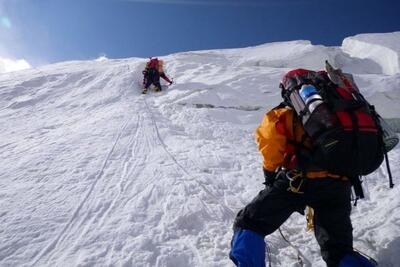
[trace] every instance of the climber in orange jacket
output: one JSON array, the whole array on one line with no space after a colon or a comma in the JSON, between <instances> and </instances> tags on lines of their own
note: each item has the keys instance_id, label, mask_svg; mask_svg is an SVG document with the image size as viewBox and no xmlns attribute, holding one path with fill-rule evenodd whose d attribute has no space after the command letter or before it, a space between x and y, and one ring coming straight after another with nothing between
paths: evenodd
<instances>
[{"instance_id":1,"label":"climber in orange jacket","mask_svg":"<svg viewBox=\"0 0 400 267\"><path fill-rule=\"evenodd\" d=\"M256 142L263 159L263 170L266 187L247 205L238 213L233 226L234 233L231 244L230 258L237 266L256 267L265 267L265 253L266 245L263 238L277 230L295 211L303 214L307 205L314 209L314 233L320 247L322 256L328 267L373 266L369 260L353 250L353 244L352 225L350 217L351 207L351 184L348 178L342 175L336 175L316 165L308 154L311 143L310 137L306 134L301 121L295 112L289 101L284 99L283 103L266 113L260 125L255 132ZM359 262L365 265L353 265ZM282 97L284 95L282 86Z\"/></svg>"}]
</instances>

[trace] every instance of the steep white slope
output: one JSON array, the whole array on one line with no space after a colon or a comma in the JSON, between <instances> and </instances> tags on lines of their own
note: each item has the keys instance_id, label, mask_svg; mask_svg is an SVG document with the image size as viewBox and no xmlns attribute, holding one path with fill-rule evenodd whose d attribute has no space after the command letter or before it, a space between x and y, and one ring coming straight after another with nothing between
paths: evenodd
<instances>
[{"instance_id":1,"label":"steep white slope","mask_svg":"<svg viewBox=\"0 0 400 267\"><path fill-rule=\"evenodd\" d=\"M369 59L379 64L382 70L383 74L391 75L400 73L400 46L399 42L400 36L400 32L394 32L391 33L362 34L350 37L344 39L342 45L342 49L347 53L354 57L365 59Z\"/></svg>"},{"instance_id":2,"label":"steep white slope","mask_svg":"<svg viewBox=\"0 0 400 267\"><path fill-rule=\"evenodd\" d=\"M175 84L160 93L140 94L141 72L145 59L111 60L61 63L25 71L0 75L0 124L4 125L0 139L0 156L2 164L0 171L0 266L232 266L227 256L233 220L236 212L255 196L262 187L261 159L254 143L253 132L266 110L280 102L279 81L284 73L310 56L310 51L323 51L301 67L310 68L322 66L325 50L331 50L358 73L356 79L367 96L385 115L397 118L399 77L374 74L363 74L361 70L371 70L370 61L354 60L334 48L314 47L307 42L300 41L241 49L188 52L165 57L167 74L175 78ZM384 165L378 171L368 177L370 200L360 202L353 214L356 247L377 258L383 266L391 266L400 260L397 252L399 248L399 187L388 190ZM307 266L324 266L312 234L305 232L305 218L294 214L283 227L283 233L303 252ZM271 250L273 266L296 266L296 252L275 233L267 238ZM399 177L400 149L396 148L390 155L394 178ZM278 58L273 56L280 53L282 58L277 66Z\"/></svg>"},{"instance_id":3,"label":"steep white slope","mask_svg":"<svg viewBox=\"0 0 400 267\"><path fill-rule=\"evenodd\" d=\"M151 95L148 100L140 95L138 83L144 60L102 62L73 62L55 65L23 73L15 73L2 77L2 104L1 122L7 127L2 136L1 204L2 242L0 249L0 258L4 265L16 266L20 265L49 266L81 265L170 266L200 265L207 262L217 265L226 264L227 260L224 254L228 245L228 238L222 241L234 212L218 202L220 194L207 174L199 176L181 166L177 155L171 154L161 138L159 131L174 130L173 125L156 125L157 114L152 106Z\"/></svg>"}]
</instances>

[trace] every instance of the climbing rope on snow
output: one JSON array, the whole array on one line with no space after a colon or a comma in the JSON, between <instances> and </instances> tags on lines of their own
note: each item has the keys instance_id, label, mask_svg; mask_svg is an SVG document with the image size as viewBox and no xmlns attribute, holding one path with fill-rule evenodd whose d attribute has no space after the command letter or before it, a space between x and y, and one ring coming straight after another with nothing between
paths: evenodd
<instances>
[{"instance_id":1,"label":"climbing rope on snow","mask_svg":"<svg viewBox=\"0 0 400 267\"><path fill-rule=\"evenodd\" d=\"M272 267L271 258L271 253L270 248L267 242L266 243L266 250L268 261L268 266L271 267Z\"/></svg>"},{"instance_id":2,"label":"climbing rope on snow","mask_svg":"<svg viewBox=\"0 0 400 267\"><path fill-rule=\"evenodd\" d=\"M297 252L297 260L300 266L304 266L304 263L302 257L305 259L304 254L303 256L299 249L290 242L284 235L281 229L282 228L278 228L280 234L284 241Z\"/></svg>"},{"instance_id":3,"label":"climbing rope on snow","mask_svg":"<svg viewBox=\"0 0 400 267\"><path fill-rule=\"evenodd\" d=\"M217 196L216 196L206 188L207 187L203 184L186 170L178 161L174 155L168 150L167 146L163 141L159 132L158 126L154 117L154 115L149 106L146 99L144 99L144 101L146 108L150 115L153 124L156 131L155 130L158 139L166 152L180 169L190 178L196 183L209 195L227 211L229 215L233 217L235 216L235 212L229 207L223 203L220 203L220 201Z\"/></svg>"}]
</instances>

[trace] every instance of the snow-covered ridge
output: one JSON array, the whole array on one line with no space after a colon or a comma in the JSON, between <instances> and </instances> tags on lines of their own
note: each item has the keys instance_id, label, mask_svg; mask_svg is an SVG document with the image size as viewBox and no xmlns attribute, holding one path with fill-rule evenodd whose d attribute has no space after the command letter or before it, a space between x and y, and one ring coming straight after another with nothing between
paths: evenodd
<instances>
[{"instance_id":1,"label":"snow-covered ridge","mask_svg":"<svg viewBox=\"0 0 400 267\"><path fill-rule=\"evenodd\" d=\"M384 117L393 118L395 126L400 116L400 75L382 75L380 65L372 60L351 57L336 47L315 46L306 41L293 41L236 49L185 52L163 57L167 74L174 78L175 84L158 93L141 94L141 72L147 59L134 58L114 60L64 62L30 70L0 74L0 123L3 127L0 139L0 226L0 266L106 266L209 267L232 266L227 256L231 234L231 227L236 212L255 196L262 187L261 159L255 145L253 133L266 111L280 102L279 82L285 72L294 67L322 68L325 59L355 75L357 83L368 99ZM353 212L355 247L378 259L380 266L395 266L400 260L399 249L400 221L399 176L400 149L389 152L396 188L388 190L384 165L365 179L369 187L369 200L360 202ZM311 266L325 266L319 255L319 249L312 234L305 232L305 218L296 214L281 228L285 234L302 252ZM296 266L296 253L276 233L266 238L271 250L273 266Z\"/></svg>"},{"instance_id":2,"label":"snow-covered ridge","mask_svg":"<svg viewBox=\"0 0 400 267\"><path fill-rule=\"evenodd\" d=\"M400 32L395 32L391 33L365 34L358 35L351 37L346 38L343 40L342 47L343 51L349 54L354 57L365 59L370 59L380 65L382 69L382 73L389 75L392 75L400 73L400 44L398 41L400 38Z\"/></svg>"}]
</instances>

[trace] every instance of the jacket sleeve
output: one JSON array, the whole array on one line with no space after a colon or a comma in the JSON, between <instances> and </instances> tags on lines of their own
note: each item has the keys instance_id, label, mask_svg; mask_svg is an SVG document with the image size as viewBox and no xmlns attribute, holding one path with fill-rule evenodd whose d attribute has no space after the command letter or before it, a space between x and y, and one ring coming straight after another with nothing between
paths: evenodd
<instances>
[{"instance_id":1,"label":"jacket sleeve","mask_svg":"<svg viewBox=\"0 0 400 267\"><path fill-rule=\"evenodd\" d=\"M160 77L164 79L166 81L170 83L171 83L171 80L166 76L164 72L162 72L161 74L160 72Z\"/></svg>"},{"instance_id":2,"label":"jacket sleeve","mask_svg":"<svg viewBox=\"0 0 400 267\"><path fill-rule=\"evenodd\" d=\"M285 152L287 144L287 138L285 134L286 130L286 109L277 109L269 112L265 115L261 124L256 130L255 134L256 138L256 142L259 150L263 157L263 165L264 169L268 171L273 172L279 167L283 165L284 160Z\"/></svg>"}]
</instances>

